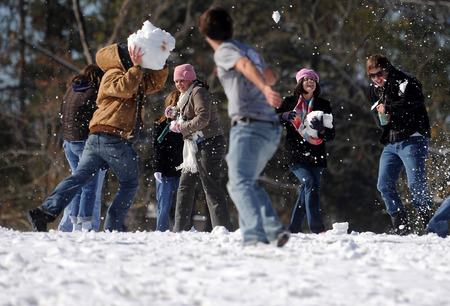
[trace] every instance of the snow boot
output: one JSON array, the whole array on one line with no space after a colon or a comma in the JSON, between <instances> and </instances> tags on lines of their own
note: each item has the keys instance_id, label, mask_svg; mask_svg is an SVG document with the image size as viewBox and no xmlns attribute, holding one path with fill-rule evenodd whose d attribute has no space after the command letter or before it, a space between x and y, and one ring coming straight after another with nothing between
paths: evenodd
<instances>
[{"instance_id":1,"label":"snow boot","mask_svg":"<svg viewBox=\"0 0 450 306\"><path fill-rule=\"evenodd\" d=\"M35 208L28 211L27 215L28 219L32 226L33 231L38 232L46 232L47 230L47 224L53 222L56 218L53 216L49 214L44 212L43 210L39 208Z\"/></svg>"},{"instance_id":2,"label":"snow boot","mask_svg":"<svg viewBox=\"0 0 450 306\"><path fill-rule=\"evenodd\" d=\"M400 211L395 213L391 216L391 218L394 229L393 228L393 233L400 236L407 235L410 233L410 228L408 224L408 219L406 211Z\"/></svg>"}]
</instances>

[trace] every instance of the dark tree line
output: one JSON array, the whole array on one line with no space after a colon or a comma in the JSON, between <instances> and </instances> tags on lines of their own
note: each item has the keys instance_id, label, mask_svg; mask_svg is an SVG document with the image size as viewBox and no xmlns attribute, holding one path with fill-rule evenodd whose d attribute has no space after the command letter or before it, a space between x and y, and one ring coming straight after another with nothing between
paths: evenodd
<instances>
[{"instance_id":1,"label":"dark tree line","mask_svg":"<svg viewBox=\"0 0 450 306\"><path fill-rule=\"evenodd\" d=\"M188 62L195 66L199 77L207 81L218 105L224 127L228 131L227 101L216 75L212 56L213 52L198 32L195 20L211 5L221 5L230 10L235 22L235 37L256 47L275 71L279 80L274 88L286 97L295 84L295 72L304 67L314 68L320 75L323 96L332 101L336 130L336 140L328 145L329 167L324 173L321 192L323 213L328 228L335 221L348 221L352 230L383 232L388 230L389 221L376 186L379 156L382 148L378 143L379 133L364 97L369 81L364 71L365 58L375 53L386 54L395 66L414 74L422 81L433 132L428 163L428 180L431 192L437 204L450 193L449 154L449 50L449 2L412 0L394 1L345 0L341 1L309 0L287 1L192 1L165 0L159 1L128 0L124 1L72 0L59 1L5 0L0 9L0 63L2 70L0 81L0 177L4 183L0 185L0 226L23 230L30 230L25 214L26 210L40 204L69 172L62 145L58 114L59 106L67 82L75 70L95 60L95 52L103 46L117 42L125 42L128 36L139 29L145 19L170 33L177 39L176 48L168 60L171 67ZM150 220L146 218L147 206L155 203L155 187L151 164L152 122L161 115L164 96L174 89L170 74L165 89L149 97L146 108L146 127L143 136L136 146L140 159L140 189L127 221L129 230L151 229ZM279 150L264 172L260 182L267 187L282 221L288 223L297 196L298 182L283 164L281 144ZM103 204L108 205L118 186L114 174L109 172L105 183ZM404 199L409 200L406 177L402 176L398 186ZM197 212L205 213L204 198L199 188ZM276 24L271 17L273 11L279 11L282 19ZM230 205L235 219L236 212L230 199ZM223 183L228 180L224 171Z\"/></svg>"}]
</instances>

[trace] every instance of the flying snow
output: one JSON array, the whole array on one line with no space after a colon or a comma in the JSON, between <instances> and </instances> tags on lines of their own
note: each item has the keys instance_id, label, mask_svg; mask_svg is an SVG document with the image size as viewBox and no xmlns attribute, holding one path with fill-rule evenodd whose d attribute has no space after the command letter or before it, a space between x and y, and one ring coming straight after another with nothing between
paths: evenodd
<instances>
[{"instance_id":1,"label":"flying snow","mask_svg":"<svg viewBox=\"0 0 450 306\"><path fill-rule=\"evenodd\" d=\"M272 18L277 24L280 20L281 16L279 12L278 11L274 11L272 15Z\"/></svg>"},{"instance_id":2,"label":"flying snow","mask_svg":"<svg viewBox=\"0 0 450 306\"><path fill-rule=\"evenodd\" d=\"M145 21L141 29L129 36L127 41L129 46L136 46L141 48L145 53L143 57L143 67L149 69L158 70L163 68L168 57L169 57L170 53L175 47L175 38L169 33L161 29L156 27L149 21Z\"/></svg>"}]
</instances>

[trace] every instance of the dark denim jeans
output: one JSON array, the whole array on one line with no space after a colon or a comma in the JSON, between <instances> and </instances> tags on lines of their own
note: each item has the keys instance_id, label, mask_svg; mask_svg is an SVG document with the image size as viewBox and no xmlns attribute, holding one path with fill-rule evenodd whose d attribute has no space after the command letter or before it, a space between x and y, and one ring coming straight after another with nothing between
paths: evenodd
<instances>
[{"instance_id":1,"label":"dark denim jeans","mask_svg":"<svg viewBox=\"0 0 450 306\"><path fill-rule=\"evenodd\" d=\"M397 182L403 168L405 168L408 181L408 186L411 192L413 206L416 210L423 211L430 209L432 204L426 183L425 172L426 161L428 153L428 138L419 136L413 136L403 141L390 143L385 146L380 158L378 182L377 186L385 203L388 213L392 216L394 213L406 210L397 191Z\"/></svg>"},{"instance_id":2,"label":"dark denim jeans","mask_svg":"<svg viewBox=\"0 0 450 306\"><path fill-rule=\"evenodd\" d=\"M323 171L323 168L317 167L313 167L307 164L289 164L289 167L299 180L301 185L298 198L293 212L289 229L293 233L298 233L302 231L302 225L306 214L307 215L308 223L311 233L320 233L326 231L320 213L320 182Z\"/></svg>"},{"instance_id":3,"label":"dark denim jeans","mask_svg":"<svg viewBox=\"0 0 450 306\"><path fill-rule=\"evenodd\" d=\"M81 188L93 180L95 174L98 170L109 166L115 173L119 181L119 189L113 201L108 210L104 226L104 230L110 230L125 231L125 217L133 201L138 188L138 172L137 155L132 147L132 143L120 137L110 135L103 133L91 134L86 143L82 157L74 174L68 177L59 184L53 192L40 207L47 213L57 217L72 200Z\"/></svg>"}]
</instances>

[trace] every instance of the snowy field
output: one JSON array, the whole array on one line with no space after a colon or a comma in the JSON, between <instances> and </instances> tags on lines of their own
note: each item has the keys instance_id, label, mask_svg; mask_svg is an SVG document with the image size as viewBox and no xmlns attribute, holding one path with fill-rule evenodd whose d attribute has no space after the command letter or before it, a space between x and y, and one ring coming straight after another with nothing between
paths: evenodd
<instances>
[{"instance_id":1,"label":"snowy field","mask_svg":"<svg viewBox=\"0 0 450 306\"><path fill-rule=\"evenodd\" d=\"M337 227L323 235L307 234L294 234L284 248L277 248L269 245L242 248L240 231L229 233L222 227L216 228L212 233L196 232L173 233L149 232L120 233L88 232L65 233L52 230L47 233L23 232L0 228L0 305L212 305L383 305L450 305L450 238L443 239L433 234L424 236L411 235L404 237L370 233L344 233Z\"/></svg>"}]
</instances>

